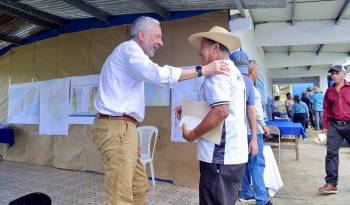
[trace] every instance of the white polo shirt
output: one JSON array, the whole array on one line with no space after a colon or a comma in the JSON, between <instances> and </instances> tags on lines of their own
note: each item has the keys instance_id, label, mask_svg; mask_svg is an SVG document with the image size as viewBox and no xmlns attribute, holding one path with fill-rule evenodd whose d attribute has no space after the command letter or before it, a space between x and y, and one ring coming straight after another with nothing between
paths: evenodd
<instances>
[{"instance_id":1,"label":"white polo shirt","mask_svg":"<svg viewBox=\"0 0 350 205\"><path fill-rule=\"evenodd\" d=\"M101 71L99 86L95 101L95 107L98 112L103 114L115 116L129 115L137 120L137 121L142 122L144 118L145 107L144 82L152 84L173 84L178 80L182 72L182 69L166 65L162 67L155 63L145 54L140 46L133 40L129 40L118 45L107 59L104 64Z\"/></svg>"},{"instance_id":2,"label":"white polo shirt","mask_svg":"<svg viewBox=\"0 0 350 205\"><path fill-rule=\"evenodd\" d=\"M210 77L206 77L203 84L198 92L201 100L207 101L210 106L213 106L223 104L229 104L229 116L225 119L220 145L218 145L205 139L199 138L197 144L198 147L197 152L197 156L199 160L209 163L226 164L240 164L248 162L248 145L247 140L246 117L246 105L245 84L242 75L232 61L228 60L229 65L231 72L231 76L221 75L215 75Z\"/></svg>"}]
</instances>

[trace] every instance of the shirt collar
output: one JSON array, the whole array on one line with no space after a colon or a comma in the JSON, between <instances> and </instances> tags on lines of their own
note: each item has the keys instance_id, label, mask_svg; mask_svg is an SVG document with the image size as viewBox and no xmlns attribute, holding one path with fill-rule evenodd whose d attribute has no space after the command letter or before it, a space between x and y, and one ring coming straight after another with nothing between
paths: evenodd
<instances>
[{"instance_id":1,"label":"shirt collar","mask_svg":"<svg viewBox=\"0 0 350 205\"><path fill-rule=\"evenodd\" d=\"M344 79L344 86L349 87L350 87L350 82L348 82L348 81ZM335 89L334 82L330 88L333 90L335 90Z\"/></svg>"}]
</instances>

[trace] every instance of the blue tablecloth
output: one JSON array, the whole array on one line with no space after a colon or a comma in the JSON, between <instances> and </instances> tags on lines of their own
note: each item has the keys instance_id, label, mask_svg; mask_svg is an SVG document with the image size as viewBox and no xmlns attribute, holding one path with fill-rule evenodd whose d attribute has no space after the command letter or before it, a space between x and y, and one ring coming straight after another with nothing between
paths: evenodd
<instances>
[{"instance_id":1,"label":"blue tablecloth","mask_svg":"<svg viewBox=\"0 0 350 205\"><path fill-rule=\"evenodd\" d=\"M265 124L270 125L277 126L280 130L282 137L283 135L287 135L302 136L303 138L307 138L307 135L303 127L300 123L294 123L290 121L272 121L270 120L265 122L267 123Z\"/></svg>"},{"instance_id":2,"label":"blue tablecloth","mask_svg":"<svg viewBox=\"0 0 350 205\"><path fill-rule=\"evenodd\" d=\"M15 142L14 139L14 133L12 129L8 128L4 128L0 129L0 143L4 143L9 145L9 147L13 146Z\"/></svg>"}]
</instances>

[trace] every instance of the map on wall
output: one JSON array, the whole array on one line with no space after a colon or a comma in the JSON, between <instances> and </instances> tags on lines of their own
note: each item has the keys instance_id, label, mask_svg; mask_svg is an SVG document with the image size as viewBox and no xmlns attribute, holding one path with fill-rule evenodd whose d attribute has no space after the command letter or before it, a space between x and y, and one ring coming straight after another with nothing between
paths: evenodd
<instances>
[{"instance_id":1,"label":"map on wall","mask_svg":"<svg viewBox=\"0 0 350 205\"><path fill-rule=\"evenodd\" d=\"M69 107L69 78L64 78L62 79L58 79L46 81L41 82L40 95L40 112L39 135L68 135L68 131Z\"/></svg>"},{"instance_id":2,"label":"map on wall","mask_svg":"<svg viewBox=\"0 0 350 205\"><path fill-rule=\"evenodd\" d=\"M150 84L145 83L144 85L145 99L145 105L148 106L169 106L170 104L170 88L167 86L152 85Z\"/></svg>"},{"instance_id":3,"label":"map on wall","mask_svg":"<svg viewBox=\"0 0 350 205\"><path fill-rule=\"evenodd\" d=\"M8 123L27 124L39 124L40 104L40 82L34 82L32 83L26 83L10 85L9 90L9 100L8 115L7 119Z\"/></svg>"},{"instance_id":4,"label":"map on wall","mask_svg":"<svg viewBox=\"0 0 350 205\"><path fill-rule=\"evenodd\" d=\"M94 106L94 103L97 92L98 91L99 75L88 75L90 76L70 77L71 82L70 95L70 118L69 120L71 124L92 124L94 119L97 112Z\"/></svg>"}]
</instances>

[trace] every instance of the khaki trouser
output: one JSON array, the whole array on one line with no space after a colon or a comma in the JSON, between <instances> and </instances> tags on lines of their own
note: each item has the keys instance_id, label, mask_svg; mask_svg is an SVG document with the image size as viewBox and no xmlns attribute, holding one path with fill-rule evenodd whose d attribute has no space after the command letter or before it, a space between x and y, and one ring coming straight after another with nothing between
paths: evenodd
<instances>
[{"instance_id":1,"label":"khaki trouser","mask_svg":"<svg viewBox=\"0 0 350 205\"><path fill-rule=\"evenodd\" d=\"M136 126L132 123L124 120L104 119L96 119L92 129L93 135L93 141L101 155L102 155L105 175L105 185L106 205L146 205L146 193L148 186L148 181L146 173L137 154L138 140L137 135L138 137Z\"/></svg>"}]
</instances>

